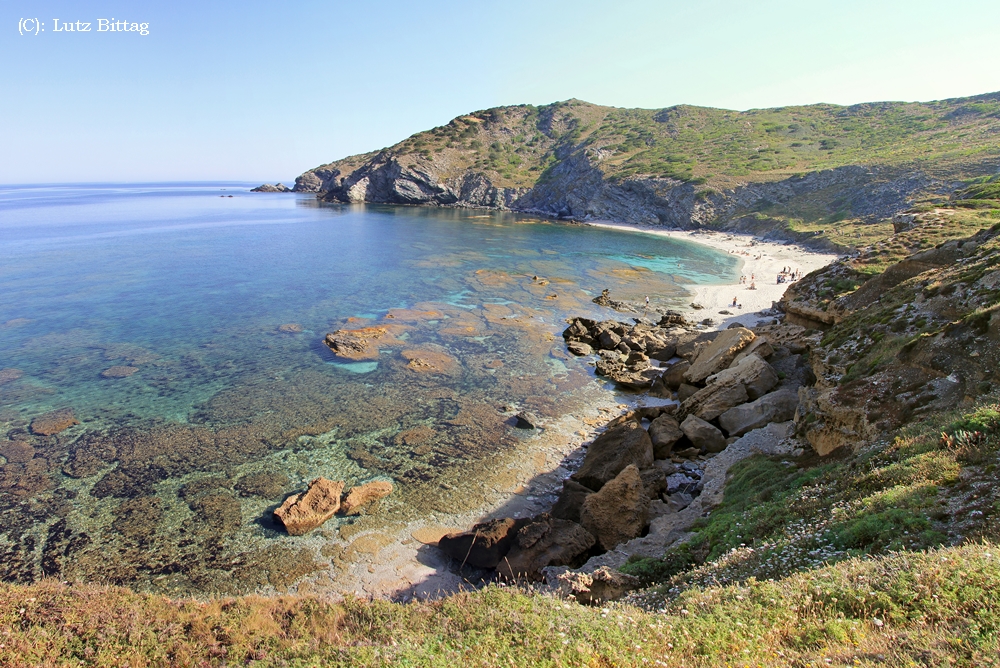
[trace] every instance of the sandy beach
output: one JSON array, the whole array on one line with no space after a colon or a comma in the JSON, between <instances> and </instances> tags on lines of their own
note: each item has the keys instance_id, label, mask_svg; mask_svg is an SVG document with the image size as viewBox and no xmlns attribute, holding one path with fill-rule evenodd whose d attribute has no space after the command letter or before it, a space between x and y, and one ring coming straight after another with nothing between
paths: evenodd
<instances>
[{"instance_id":1,"label":"sandy beach","mask_svg":"<svg viewBox=\"0 0 1000 668\"><path fill-rule=\"evenodd\" d=\"M752 327L767 316L759 313L772 307L772 303L780 300L790 283L777 283L777 277L784 270L795 271L797 276L803 276L836 260L839 255L810 251L798 245L761 241L751 235L719 232L666 230L650 227L601 222L593 222L588 225L618 229L624 229L697 243L734 255L743 261L739 270L747 282L691 286L692 296L689 304L698 304L704 308L696 309L687 304L683 310L690 319L700 321L710 317L714 322L713 328L723 329L735 322ZM738 307L732 306L735 297ZM755 289L749 289L752 282Z\"/></svg>"}]
</instances>

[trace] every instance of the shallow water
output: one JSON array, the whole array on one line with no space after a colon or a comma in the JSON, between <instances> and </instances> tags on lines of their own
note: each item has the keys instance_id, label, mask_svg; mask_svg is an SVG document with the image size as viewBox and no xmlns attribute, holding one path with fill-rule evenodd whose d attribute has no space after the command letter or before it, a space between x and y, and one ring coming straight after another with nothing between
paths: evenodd
<instances>
[{"instance_id":1,"label":"shallow water","mask_svg":"<svg viewBox=\"0 0 1000 668\"><path fill-rule=\"evenodd\" d=\"M489 212L405 207L320 206L311 195L249 194L243 184L159 184L155 185L0 187L0 470L0 578L26 582L45 575L123 583L141 588L195 593L283 588L332 556L311 542L289 538L271 522L270 510L317 475L355 482L376 477L392 479L398 490L371 515L389 523L478 507L483 480L504 466L504 454L523 441L504 408L525 408L551 418L571 411L586 399L593 377L585 361L566 356L559 334L568 315L615 316L589 302L604 287L616 298L669 306L685 299L683 284L733 280L738 259L684 241ZM377 325L391 332L375 361L337 359L321 341L328 331ZM59 409L71 409L78 423L52 436L33 433L31 420ZM336 519L316 534L332 543L354 521Z\"/></svg>"}]
</instances>

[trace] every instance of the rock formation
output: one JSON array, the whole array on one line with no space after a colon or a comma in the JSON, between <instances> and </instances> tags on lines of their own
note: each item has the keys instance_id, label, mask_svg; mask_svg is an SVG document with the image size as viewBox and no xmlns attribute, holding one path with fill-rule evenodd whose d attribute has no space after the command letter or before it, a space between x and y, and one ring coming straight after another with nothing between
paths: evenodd
<instances>
[{"instance_id":1,"label":"rock formation","mask_svg":"<svg viewBox=\"0 0 1000 668\"><path fill-rule=\"evenodd\" d=\"M341 504L341 496L345 483L341 481L336 482L320 477L311 482L306 493L290 495L274 513L275 518L284 526L290 535L303 535L321 525L336 514Z\"/></svg>"},{"instance_id":2,"label":"rock formation","mask_svg":"<svg viewBox=\"0 0 1000 668\"><path fill-rule=\"evenodd\" d=\"M340 512L345 515L358 514L363 507L375 501L389 496L393 490L393 484L387 481L379 480L362 484L351 488L343 498L340 507Z\"/></svg>"}]
</instances>

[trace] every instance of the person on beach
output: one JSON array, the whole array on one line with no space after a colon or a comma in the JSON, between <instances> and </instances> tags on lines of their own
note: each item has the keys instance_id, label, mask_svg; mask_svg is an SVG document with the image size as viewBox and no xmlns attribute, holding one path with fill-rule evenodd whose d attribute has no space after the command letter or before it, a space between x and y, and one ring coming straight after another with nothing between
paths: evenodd
<instances>
[{"instance_id":1,"label":"person on beach","mask_svg":"<svg viewBox=\"0 0 1000 668\"><path fill-rule=\"evenodd\" d=\"M754 280L753 282L752 280L751 283L748 289L750 290L754 290L756 289Z\"/></svg>"},{"instance_id":2,"label":"person on beach","mask_svg":"<svg viewBox=\"0 0 1000 668\"><path fill-rule=\"evenodd\" d=\"M737 298L738 297L734 296L733 301L731 306L734 307L738 306L737 305Z\"/></svg>"}]
</instances>

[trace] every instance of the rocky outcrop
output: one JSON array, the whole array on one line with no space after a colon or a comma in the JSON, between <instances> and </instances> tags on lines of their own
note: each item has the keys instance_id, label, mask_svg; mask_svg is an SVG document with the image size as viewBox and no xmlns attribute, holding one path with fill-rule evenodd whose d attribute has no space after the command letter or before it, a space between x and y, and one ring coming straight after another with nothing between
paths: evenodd
<instances>
[{"instance_id":1,"label":"rocky outcrop","mask_svg":"<svg viewBox=\"0 0 1000 668\"><path fill-rule=\"evenodd\" d=\"M269 184L263 184L252 189L251 192L283 193L293 192L293 190L281 183L277 183L273 185Z\"/></svg>"},{"instance_id":2,"label":"rocky outcrop","mask_svg":"<svg viewBox=\"0 0 1000 668\"><path fill-rule=\"evenodd\" d=\"M601 567L590 573L567 571L556 576L557 585L561 596L574 598L580 603L591 605L599 605L606 602L618 600L622 598L631 591L638 589L643 585L638 578L607 567Z\"/></svg>"},{"instance_id":3,"label":"rocky outcrop","mask_svg":"<svg viewBox=\"0 0 1000 668\"><path fill-rule=\"evenodd\" d=\"M556 519L547 514L543 514L534 518L517 532L515 540L510 550L497 566L497 574L503 578L514 580L523 579L542 580L541 569L550 566L559 566L568 565L589 550L596 542L595 537L578 524L565 520Z\"/></svg>"},{"instance_id":4,"label":"rocky outcrop","mask_svg":"<svg viewBox=\"0 0 1000 668\"><path fill-rule=\"evenodd\" d=\"M588 448L583 463L578 471L571 478L594 491L600 490L603 485L614 478L629 465L633 465L640 469L649 467L653 462L653 446L647 431L637 422L629 420L622 424L609 429L595 439Z\"/></svg>"},{"instance_id":5,"label":"rocky outcrop","mask_svg":"<svg viewBox=\"0 0 1000 668\"><path fill-rule=\"evenodd\" d=\"M580 519L580 510L585 499L595 491L571 479L567 479L563 483L562 491L551 511L552 516L561 519L573 521L579 523Z\"/></svg>"},{"instance_id":6,"label":"rocky outcrop","mask_svg":"<svg viewBox=\"0 0 1000 668\"><path fill-rule=\"evenodd\" d=\"M597 492L586 497L580 511L580 524L595 537L600 545L606 550L612 549L619 544L640 535L647 523L649 500L637 467L630 465L605 485Z\"/></svg>"},{"instance_id":7,"label":"rocky outcrop","mask_svg":"<svg viewBox=\"0 0 1000 668\"><path fill-rule=\"evenodd\" d=\"M438 548L457 561L475 567L490 569L495 568L511 549L517 532L530 520L518 520L504 517L477 524L468 531L448 534L438 540Z\"/></svg>"},{"instance_id":8,"label":"rocky outcrop","mask_svg":"<svg viewBox=\"0 0 1000 668\"><path fill-rule=\"evenodd\" d=\"M351 515L358 514L364 506L390 495L393 490L393 484L388 481L379 480L352 487L344 497L341 503L340 512L345 515Z\"/></svg>"},{"instance_id":9,"label":"rocky outcrop","mask_svg":"<svg viewBox=\"0 0 1000 668\"><path fill-rule=\"evenodd\" d=\"M677 421L674 417L665 414L658 417L652 421L648 429L653 449L655 459L666 459L669 455L673 447L684 435L680 429Z\"/></svg>"},{"instance_id":10,"label":"rocky outcrop","mask_svg":"<svg viewBox=\"0 0 1000 668\"><path fill-rule=\"evenodd\" d=\"M386 347L402 345L404 343L395 337L393 332L389 327L381 326L356 329L341 329L327 334L324 340L325 344L338 356L355 361L378 360L380 346Z\"/></svg>"},{"instance_id":11,"label":"rocky outcrop","mask_svg":"<svg viewBox=\"0 0 1000 668\"><path fill-rule=\"evenodd\" d=\"M341 481L335 482L321 477L312 481L304 494L294 494L287 498L274 513L275 518L284 526L290 535L302 535L316 528L334 516L341 506L341 496L345 483Z\"/></svg>"}]
</instances>

